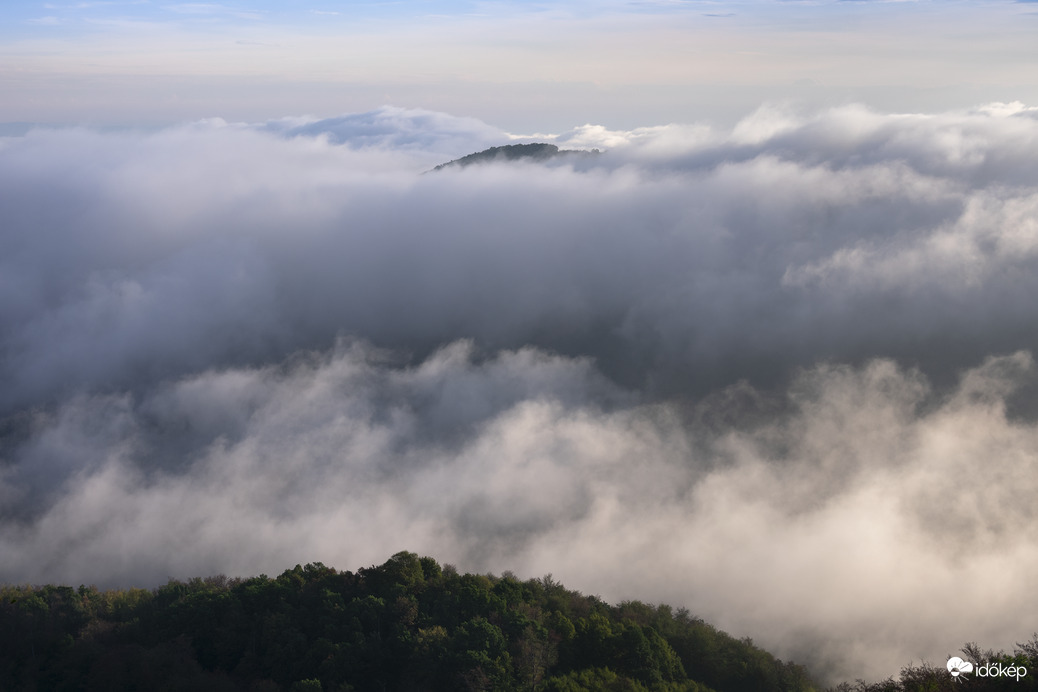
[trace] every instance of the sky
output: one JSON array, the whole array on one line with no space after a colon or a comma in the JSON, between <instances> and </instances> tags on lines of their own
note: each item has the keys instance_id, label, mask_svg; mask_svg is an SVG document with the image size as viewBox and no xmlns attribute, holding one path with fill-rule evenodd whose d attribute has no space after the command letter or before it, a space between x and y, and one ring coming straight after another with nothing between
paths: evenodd
<instances>
[{"instance_id":1,"label":"sky","mask_svg":"<svg viewBox=\"0 0 1038 692\"><path fill-rule=\"evenodd\" d=\"M156 586L175 576L272 574L311 561L354 570L408 549L469 571L544 576L604 599L667 602L808 667L823 680L882 679L921 659L940 664L969 640L997 649L1031 637L1038 576L1038 365L1038 107L1034 2L774 2L592 3L5 3L0 10L0 469L0 582ZM491 146L537 141L600 154L432 170L436 165Z\"/></svg>"},{"instance_id":2,"label":"sky","mask_svg":"<svg viewBox=\"0 0 1038 692\"><path fill-rule=\"evenodd\" d=\"M888 111L940 110L997 101L1038 101L1036 50L1033 40L1038 4L1008 0L875 1L865 0L756 0L741 2L662 0L587 2L289 2L186 3L143 0L48 3L13 0L0 7L0 121L108 126L156 126L209 117L252 122L290 115L330 116L388 105L424 108L476 117L513 132L552 132L587 123L626 128L680 122L733 123L765 101L792 100L812 107L860 102Z\"/></svg>"}]
</instances>

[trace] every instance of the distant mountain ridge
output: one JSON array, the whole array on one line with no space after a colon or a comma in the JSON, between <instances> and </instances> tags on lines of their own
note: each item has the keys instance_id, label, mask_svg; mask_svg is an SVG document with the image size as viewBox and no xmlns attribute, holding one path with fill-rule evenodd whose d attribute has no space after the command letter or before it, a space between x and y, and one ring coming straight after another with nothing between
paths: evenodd
<instances>
[{"instance_id":1,"label":"distant mountain ridge","mask_svg":"<svg viewBox=\"0 0 1038 692\"><path fill-rule=\"evenodd\" d=\"M586 157L595 156L601 153L597 148L589 151L583 150L564 150L553 144L545 143L529 143L498 146L464 156L435 167L433 171L456 166L462 167L477 164L505 161L527 160L537 162L543 162L558 157L567 156Z\"/></svg>"}]
</instances>

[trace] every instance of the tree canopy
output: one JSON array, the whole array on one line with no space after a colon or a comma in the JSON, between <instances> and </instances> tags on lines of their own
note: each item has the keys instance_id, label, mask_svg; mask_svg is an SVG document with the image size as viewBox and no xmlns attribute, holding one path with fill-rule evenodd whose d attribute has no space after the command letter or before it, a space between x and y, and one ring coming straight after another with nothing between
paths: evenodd
<instances>
[{"instance_id":1,"label":"tree canopy","mask_svg":"<svg viewBox=\"0 0 1038 692\"><path fill-rule=\"evenodd\" d=\"M382 565L342 572L319 563L296 566L275 577L229 578L222 576L170 582L156 589L99 590L89 586L10 586L0 588L0 690L246 690L250 692L378 690L532 690L574 692L582 690L788 692L816 689L801 666L780 661L747 640L737 640L684 611L630 600L616 605L566 589L550 577L522 581L512 576L466 574L410 552L399 552Z\"/></svg>"}]
</instances>

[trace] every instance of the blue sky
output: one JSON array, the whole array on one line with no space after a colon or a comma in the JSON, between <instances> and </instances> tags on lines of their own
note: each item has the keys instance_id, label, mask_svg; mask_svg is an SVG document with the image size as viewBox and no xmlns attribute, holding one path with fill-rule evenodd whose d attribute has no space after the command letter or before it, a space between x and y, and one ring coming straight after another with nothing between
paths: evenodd
<instances>
[{"instance_id":1,"label":"blue sky","mask_svg":"<svg viewBox=\"0 0 1038 692\"><path fill-rule=\"evenodd\" d=\"M6 2L0 9L0 122L84 123L94 125L159 125L207 117L254 121L289 115L328 116L386 105L427 108L480 118L515 131L558 130L587 122L624 126L739 118L764 102L787 101L813 106L861 102L883 110L925 110L967 107L990 101L1038 101L1038 12L1034 3L1007 0L941 1L758 0L741 2L662 0L540 3L407 1L403 2L163 2L155 0L72 1L66 2Z\"/></svg>"},{"instance_id":2,"label":"blue sky","mask_svg":"<svg viewBox=\"0 0 1038 692\"><path fill-rule=\"evenodd\" d=\"M143 22L195 28L218 26L239 28L264 24L320 27L336 20L382 17L410 17L428 14L461 14L479 11L474 2L362 2L350 3L326 1L298 2L158 2L147 0L106 0L77 2L73 0L68 2L14 2L5 4L3 12L10 21L4 25L6 35L18 35L40 26L56 28L66 36L89 30L91 23L106 22Z\"/></svg>"}]
</instances>

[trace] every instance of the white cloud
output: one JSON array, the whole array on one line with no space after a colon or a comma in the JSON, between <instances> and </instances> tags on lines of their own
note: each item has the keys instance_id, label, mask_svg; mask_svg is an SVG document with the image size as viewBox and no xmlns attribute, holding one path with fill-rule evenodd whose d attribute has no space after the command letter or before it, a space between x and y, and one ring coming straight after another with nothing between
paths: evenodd
<instances>
[{"instance_id":1,"label":"white cloud","mask_svg":"<svg viewBox=\"0 0 1038 692\"><path fill-rule=\"evenodd\" d=\"M1026 107L997 105L959 113L888 115L853 106L806 115L761 110L732 131L682 125L626 130L584 126L553 138L561 146L608 147L601 156L426 172L436 163L512 138L476 120L391 108L328 119L296 118L251 125L212 120L150 134L37 129L0 147L0 404L3 416L0 440L0 579L127 584L215 571L248 574L315 559L346 568L380 561L398 549L420 550L471 569L557 575L572 587L614 598L665 599L833 676L886 676L911 659L942 656L969 639L1000 647L1020 638L1018 613L1032 605L1038 558L1029 542L1038 447L1031 352L1036 341L1038 124Z\"/></svg>"},{"instance_id":2,"label":"white cloud","mask_svg":"<svg viewBox=\"0 0 1038 692\"><path fill-rule=\"evenodd\" d=\"M950 398L934 397L921 375L878 360L859 369L823 365L798 377L777 415L761 425L718 426L672 405L633 406L586 363L524 349L477 362L469 344L453 344L412 368L396 369L378 353L357 344L263 368L210 371L161 385L138 399L106 395L72 399L36 424L15 455L22 473L47 474L53 493L30 513L30 523L5 523L0 538L4 579L158 583L171 574L275 572L286 565L315 559L345 567L378 562L397 549L417 550L477 571L510 569L532 577L550 571L569 585L612 598L671 601L831 676L883 676L909 660L938 657L970 638L1005 646L1021 635L1018 612L1033 607L1038 555L1029 539L1037 528L1031 508L1038 462L1038 425L1006 419L1005 401L1022 375L1033 380L1031 359L1023 354L992 360L968 373ZM154 459L172 442L182 459L158 469ZM703 405L699 414L716 415L717 407Z\"/></svg>"},{"instance_id":3,"label":"white cloud","mask_svg":"<svg viewBox=\"0 0 1038 692\"><path fill-rule=\"evenodd\" d=\"M506 143L510 140L509 134L473 118L459 117L433 111L385 106L369 112L322 119L298 117L270 121L262 126L262 130L276 133L288 137L305 137L326 136L331 143L349 145L355 148L368 148L412 151L420 155L457 157L471 152Z\"/></svg>"}]
</instances>

